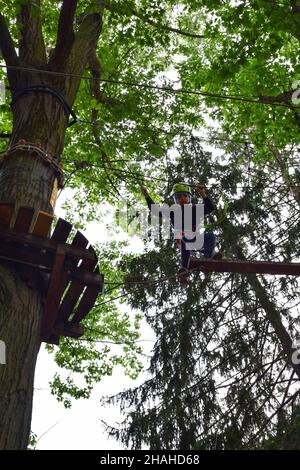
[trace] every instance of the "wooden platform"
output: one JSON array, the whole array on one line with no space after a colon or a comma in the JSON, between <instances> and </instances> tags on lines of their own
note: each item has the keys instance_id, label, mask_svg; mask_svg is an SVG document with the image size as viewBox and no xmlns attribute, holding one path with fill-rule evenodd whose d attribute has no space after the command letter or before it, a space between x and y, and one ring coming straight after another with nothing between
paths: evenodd
<instances>
[{"instance_id":1,"label":"wooden platform","mask_svg":"<svg viewBox=\"0 0 300 470\"><path fill-rule=\"evenodd\" d=\"M229 260L225 259L219 260L207 260L203 261L196 258L191 257L189 269L191 270L207 272L220 272L249 273L279 275L291 275L295 276L300 275L300 263L271 262L259 261L253 261Z\"/></svg>"},{"instance_id":2,"label":"wooden platform","mask_svg":"<svg viewBox=\"0 0 300 470\"><path fill-rule=\"evenodd\" d=\"M104 277L99 272L97 256L93 248L83 234L77 231L71 242L67 243L73 226L63 219L59 219L49 239L53 216L41 211L36 216L33 208L21 206L13 223L14 205L0 204L0 259L15 263L23 267L24 276L30 284L31 276L38 271L47 274L43 277L48 279L41 335L41 340L49 343L58 344L60 336L67 336L77 338L83 335L83 327L80 323L87 315L93 306L99 293L103 291Z\"/></svg>"}]
</instances>

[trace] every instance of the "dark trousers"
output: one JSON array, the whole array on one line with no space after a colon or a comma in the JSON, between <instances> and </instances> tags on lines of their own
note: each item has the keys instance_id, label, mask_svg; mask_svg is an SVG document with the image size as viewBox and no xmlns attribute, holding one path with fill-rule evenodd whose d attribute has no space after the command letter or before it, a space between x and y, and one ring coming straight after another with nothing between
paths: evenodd
<instances>
[{"instance_id":1,"label":"dark trousers","mask_svg":"<svg viewBox=\"0 0 300 470\"><path fill-rule=\"evenodd\" d=\"M201 250L199 250L203 255L205 258L209 258L213 255L215 246L215 236L213 232L204 232L204 242L203 246ZM185 242L190 242L190 243L195 241L195 238L194 238L190 240L183 237L180 244L181 254L181 263L182 267L187 268L188 268L190 255L191 255L191 250L187 250L186 247Z\"/></svg>"}]
</instances>

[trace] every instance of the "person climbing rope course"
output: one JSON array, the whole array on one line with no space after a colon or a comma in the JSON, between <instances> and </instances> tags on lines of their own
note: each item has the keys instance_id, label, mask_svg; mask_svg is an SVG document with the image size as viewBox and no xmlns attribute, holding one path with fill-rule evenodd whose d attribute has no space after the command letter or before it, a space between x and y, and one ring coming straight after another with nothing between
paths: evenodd
<instances>
[{"instance_id":1,"label":"person climbing rope course","mask_svg":"<svg viewBox=\"0 0 300 470\"><path fill-rule=\"evenodd\" d=\"M181 228L182 226L181 236L176 235L176 239L177 244L180 248L181 254L181 267L178 273L179 281L186 286L190 265L190 258L192 250L189 245L196 241L198 227L200 222L196 204L191 203L192 196L190 186L183 182L174 184L172 191L172 195L175 203L181 212ZM204 234L202 247L198 250L202 253L202 259L221 259L223 255L219 252L215 253L215 234L210 230L206 230ZM204 185L199 182L196 186L196 192L198 196L202 197L204 208L204 216L212 213L215 209L213 202L208 196ZM150 196L148 190L142 185L140 189L145 198L150 212L155 203ZM159 215L160 219L167 214L174 229L175 224L174 211L165 212L163 209ZM186 214L189 208L191 212L192 222L192 232L189 227L186 231L186 223L187 219ZM187 237L190 233L194 234L190 237Z\"/></svg>"}]
</instances>

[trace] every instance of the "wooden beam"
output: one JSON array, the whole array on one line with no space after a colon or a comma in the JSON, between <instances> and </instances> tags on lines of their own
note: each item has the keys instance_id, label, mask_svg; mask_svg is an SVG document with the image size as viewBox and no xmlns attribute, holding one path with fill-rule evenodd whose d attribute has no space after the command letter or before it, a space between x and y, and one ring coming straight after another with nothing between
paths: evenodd
<instances>
[{"instance_id":1,"label":"wooden beam","mask_svg":"<svg viewBox=\"0 0 300 470\"><path fill-rule=\"evenodd\" d=\"M54 216L51 214L47 213L43 211L39 211L32 232L33 235L41 237L48 237L50 232L51 227Z\"/></svg>"},{"instance_id":2,"label":"wooden beam","mask_svg":"<svg viewBox=\"0 0 300 470\"><path fill-rule=\"evenodd\" d=\"M59 218L51 237L51 241L53 241L59 243L66 243L67 240L72 228L72 224L61 218Z\"/></svg>"},{"instance_id":3,"label":"wooden beam","mask_svg":"<svg viewBox=\"0 0 300 470\"><path fill-rule=\"evenodd\" d=\"M9 227L12 217L14 209L14 204L0 204L0 225L7 226Z\"/></svg>"},{"instance_id":4,"label":"wooden beam","mask_svg":"<svg viewBox=\"0 0 300 470\"><path fill-rule=\"evenodd\" d=\"M74 338L78 338L82 336L84 333L84 329L83 325L77 324L73 324L69 322L62 321L58 321L55 325L53 331L55 335L62 336L66 336Z\"/></svg>"},{"instance_id":5,"label":"wooden beam","mask_svg":"<svg viewBox=\"0 0 300 470\"><path fill-rule=\"evenodd\" d=\"M75 269L70 269L68 272L70 279L74 279L78 280L82 282L87 286L93 286L98 288L98 289L102 290L104 281L104 278L102 274L98 274L97 272L84 271L79 268Z\"/></svg>"},{"instance_id":6,"label":"wooden beam","mask_svg":"<svg viewBox=\"0 0 300 470\"><path fill-rule=\"evenodd\" d=\"M52 334L54 325L56 320L59 306L63 291L68 278L67 273L64 269L65 251L63 245L58 245L53 267L50 278L46 301L45 310L43 316L42 326L41 331L41 336L46 338Z\"/></svg>"},{"instance_id":7,"label":"wooden beam","mask_svg":"<svg viewBox=\"0 0 300 470\"><path fill-rule=\"evenodd\" d=\"M97 285L91 286L91 285L87 287L81 299L77 309L72 320L75 324L80 322L82 319L86 317L89 312L93 307L98 296L101 291L101 287L100 283L97 287ZM97 267L96 272L99 276L99 271Z\"/></svg>"},{"instance_id":8,"label":"wooden beam","mask_svg":"<svg viewBox=\"0 0 300 470\"><path fill-rule=\"evenodd\" d=\"M23 264L47 272L51 272L54 261L54 254L47 252L38 252L29 247L19 246L11 246L0 243L0 259L3 259L7 261ZM86 285L97 286L103 286L103 275L91 272L88 270L84 270L80 267L70 267L67 271L68 277L71 281L73 279L79 281Z\"/></svg>"},{"instance_id":9,"label":"wooden beam","mask_svg":"<svg viewBox=\"0 0 300 470\"><path fill-rule=\"evenodd\" d=\"M66 294L60 307L59 312L58 318L61 320L66 320L70 317L78 301L80 296L85 288L85 284L78 280L74 280L70 286ZM95 267L97 263L97 257L96 259L91 261L89 260L84 260L78 268L78 273L82 270L87 270L92 272ZM91 247L88 249L94 253L94 249Z\"/></svg>"},{"instance_id":10,"label":"wooden beam","mask_svg":"<svg viewBox=\"0 0 300 470\"><path fill-rule=\"evenodd\" d=\"M28 233L31 225L35 210L31 207L20 207L20 208L17 215L16 220L13 227L14 231L18 232L19 233Z\"/></svg>"},{"instance_id":11,"label":"wooden beam","mask_svg":"<svg viewBox=\"0 0 300 470\"><path fill-rule=\"evenodd\" d=\"M51 271L53 265L54 255L53 253L40 250L41 251L36 250L29 246L19 245L10 244L2 242L0 237L0 258L9 261L22 264L36 268L47 272Z\"/></svg>"},{"instance_id":12,"label":"wooden beam","mask_svg":"<svg viewBox=\"0 0 300 470\"><path fill-rule=\"evenodd\" d=\"M8 242L17 243L21 245L27 245L33 248L38 248L41 250L46 250L50 252L55 253L57 248L57 242L53 241L50 239L40 237L30 234L20 234L13 231L13 230L2 227L0 227L0 241L4 240L6 244ZM71 244L65 244L66 252L66 256L77 258L78 260L83 259L94 260L95 256L92 252L81 247L72 246Z\"/></svg>"},{"instance_id":13,"label":"wooden beam","mask_svg":"<svg viewBox=\"0 0 300 470\"><path fill-rule=\"evenodd\" d=\"M278 275L293 275L295 276L300 275L300 263L296 263L261 261L235 260L229 260L225 259L219 260L207 260L203 261L195 258L191 258L190 263L190 270L197 270L205 272L223 272L242 273L249 274L247 273Z\"/></svg>"}]
</instances>

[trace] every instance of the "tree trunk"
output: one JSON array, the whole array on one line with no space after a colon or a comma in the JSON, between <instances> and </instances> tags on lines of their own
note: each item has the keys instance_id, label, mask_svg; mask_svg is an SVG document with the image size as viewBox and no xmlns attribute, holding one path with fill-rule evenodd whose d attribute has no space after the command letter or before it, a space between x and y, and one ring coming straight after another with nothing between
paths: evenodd
<instances>
[{"instance_id":1,"label":"tree trunk","mask_svg":"<svg viewBox=\"0 0 300 470\"><path fill-rule=\"evenodd\" d=\"M40 329L43 312L42 293L37 282L28 287L22 280L19 267L12 263L0 261L0 340L5 342L7 365L0 365L0 449L26 449L30 431L34 373L40 342ZM58 25L56 46L52 57L47 60L42 31L40 13L32 9L31 2L23 2L17 21L20 35L19 56L17 56L14 43L4 19L0 12L0 45L7 65L18 68L8 70L8 76L14 99L15 90L37 85L54 89L72 106L75 100L81 81L80 76L84 70L91 54L96 49L102 26L103 0L99 0L99 13L89 13L85 14L75 34L73 30L77 0L63 0ZM41 156L16 148L2 159L0 170L0 203L11 203L15 205L14 217L20 205L34 208L36 212L40 210L53 214L56 196L55 192L57 175L54 168L46 165ZM13 147L21 141L29 142L52 156L59 157L63 149L67 121L64 108L58 99L49 93L33 91L20 96L13 100L12 106L13 116L13 129L10 146ZM35 68L34 73L17 69L20 67ZM54 75L42 73L46 71L63 73ZM40 7L40 0L36 0L36 6Z\"/></svg>"},{"instance_id":2,"label":"tree trunk","mask_svg":"<svg viewBox=\"0 0 300 470\"><path fill-rule=\"evenodd\" d=\"M43 308L40 296L37 291L29 289L11 267L0 264L0 337L6 346L6 365L0 365L0 449L26 449L30 430L33 391L34 373L40 342L40 324Z\"/></svg>"},{"instance_id":3,"label":"tree trunk","mask_svg":"<svg viewBox=\"0 0 300 470\"><path fill-rule=\"evenodd\" d=\"M40 329L43 312L42 293L36 283L31 289L23 282L19 274L19 267L11 263L0 263L0 339L6 344L6 365L0 365L0 449L26 449L29 436L31 419L34 373L40 342ZM35 207L36 211L42 210L53 213L54 199L50 202L56 177L53 167L45 165L40 156L33 156L30 152L17 151L6 157L0 171L0 203L14 203L16 210L21 206ZM65 131L65 118L61 106L51 95L39 94L29 94L19 99L14 105L14 125L12 143L16 143L21 139L28 141L49 152L53 153L62 149Z\"/></svg>"},{"instance_id":4,"label":"tree trunk","mask_svg":"<svg viewBox=\"0 0 300 470\"><path fill-rule=\"evenodd\" d=\"M14 203L17 209L20 205L33 207L37 210L42 210L52 214L55 200L51 199L56 175L52 166L46 166L42 158L27 151L16 150L15 152L4 157L0 173L0 202ZM66 121L62 107L55 97L49 94L35 92L23 95L13 105L13 114L14 118L13 131L10 146L14 146L20 141L29 142L52 156L59 157L63 147L66 125ZM56 158L57 163L60 158Z\"/></svg>"}]
</instances>

